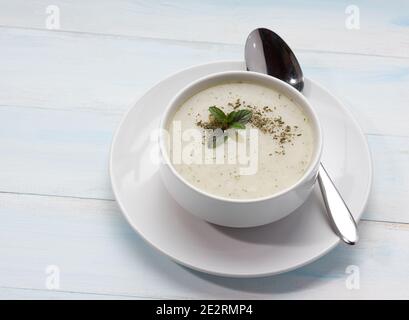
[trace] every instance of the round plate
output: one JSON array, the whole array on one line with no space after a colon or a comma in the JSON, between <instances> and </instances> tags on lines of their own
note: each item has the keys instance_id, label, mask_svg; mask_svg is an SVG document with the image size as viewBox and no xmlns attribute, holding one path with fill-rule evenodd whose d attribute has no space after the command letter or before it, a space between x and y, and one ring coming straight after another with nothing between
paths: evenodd
<instances>
[{"instance_id":1,"label":"round plate","mask_svg":"<svg viewBox=\"0 0 409 320\"><path fill-rule=\"evenodd\" d=\"M163 186L158 173L158 164L155 160L155 139L152 134L158 126L163 111L170 100L182 87L203 76L216 72L231 70L245 70L244 63L239 61L225 61L196 66L179 72L160 82L151 89L131 108L122 121L114 137L111 149L110 172L114 194L125 217L132 227L151 245L177 262L193 269L216 275L236 277L255 277L277 274L297 268L313 261L326 253L340 241L332 230L327 219L320 193L317 187L310 198L301 207L284 219L266 226L243 229L228 228L216 226L199 219L183 209L172 199ZM366 140L360 128L345 107L327 91L307 78L303 93L316 109L323 128L324 137L323 162L356 219L359 220L367 202L370 190L372 173L370 153Z\"/></svg>"}]
</instances>

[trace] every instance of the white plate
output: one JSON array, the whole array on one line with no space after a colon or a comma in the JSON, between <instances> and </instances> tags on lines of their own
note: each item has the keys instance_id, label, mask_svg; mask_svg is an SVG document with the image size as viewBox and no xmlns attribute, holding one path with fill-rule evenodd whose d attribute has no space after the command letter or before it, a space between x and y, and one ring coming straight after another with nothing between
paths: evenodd
<instances>
[{"instance_id":1,"label":"white plate","mask_svg":"<svg viewBox=\"0 0 409 320\"><path fill-rule=\"evenodd\" d=\"M235 277L255 277L277 274L297 268L313 261L332 249L340 241L331 229L327 220L318 188L304 205L284 219L272 224L260 227L245 229L224 228L210 224L185 211L172 199L164 188L158 174L158 165L151 161L152 144L150 134L158 125L162 112L172 97L183 87L194 80L211 73L230 70L244 70L244 62L232 61L206 64L190 68L173 75L157 84L142 97L128 112L121 123L114 137L111 150L110 173L114 194L125 217L132 227L151 245L177 262L191 268L211 274ZM360 128L347 110L335 97L311 80L307 79L303 92L317 112L323 128L324 138L323 162L356 219L360 218L367 202L370 190L372 174L370 152L365 138Z\"/></svg>"}]
</instances>

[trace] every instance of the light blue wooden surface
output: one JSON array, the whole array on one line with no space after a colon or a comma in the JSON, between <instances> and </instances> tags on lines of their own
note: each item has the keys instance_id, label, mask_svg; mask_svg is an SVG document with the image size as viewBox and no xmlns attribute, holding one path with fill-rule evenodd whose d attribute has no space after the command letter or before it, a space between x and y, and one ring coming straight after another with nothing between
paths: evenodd
<instances>
[{"instance_id":1,"label":"light blue wooden surface","mask_svg":"<svg viewBox=\"0 0 409 320\"><path fill-rule=\"evenodd\" d=\"M409 31L409 3L405 1L353 1L360 10L360 30L348 30L345 26L347 1L210 1L70 1L52 1L60 9L61 29L48 31L45 26L47 1L0 1L0 165L0 298L44 299L163 298L350 298L409 298ZM345 102L362 126L370 144L374 165L373 193L360 225L361 241L355 248L340 246L317 262L290 273L270 278L241 280L219 278L191 271L176 264L152 250L127 225L113 199L107 168L109 147L113 132L130 104L161 78L182 68L209 61L242 58L242 44L249 30L261 25L275 29L291 43L300 59L308 76L322 83ZM60 289L48 290L46 284L46 267L55 264L60 268ZM347 289L348 275L345 269L351 265L360 267L360 289Z\"/></svg>"}]
</instances>

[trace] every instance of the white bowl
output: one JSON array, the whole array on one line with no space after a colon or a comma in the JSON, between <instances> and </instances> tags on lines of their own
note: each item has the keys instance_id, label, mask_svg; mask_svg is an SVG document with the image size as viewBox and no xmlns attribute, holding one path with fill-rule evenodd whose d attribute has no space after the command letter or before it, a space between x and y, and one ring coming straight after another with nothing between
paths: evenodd
<instances>
[{"instance_id":1,"label":"white bowl","mask_svg":"<svg viewBox=\"0 0 409 320\"><path fill-rule=\"evenodd\" d=\"M194 82L183 89L176 95L167 107L162 117L160 126L161 132L165 132L168 124L175 111L189 98L203 90L221 83L242 81L258 84L275 89L290 98L302 108L309 118L314 132L315 145L310 163L304 175L295 184L284 190L262 198L241 200L221 197L210 194L192 185L176 171L170 160L166 145L167 141L165 135L161 134L159 139L161 155L163 160L160 170L161 177L165 186L174 199L185 209L196 216L214 224L231 227L252 227L267 224L283 218L299 207L308 197L313 189L317 176L322 150L322 131L317 117L312 107L301 93L286 83L273 77L258 73L245 71L227 71L206 76Z\"/></svg>"}]
</instances>

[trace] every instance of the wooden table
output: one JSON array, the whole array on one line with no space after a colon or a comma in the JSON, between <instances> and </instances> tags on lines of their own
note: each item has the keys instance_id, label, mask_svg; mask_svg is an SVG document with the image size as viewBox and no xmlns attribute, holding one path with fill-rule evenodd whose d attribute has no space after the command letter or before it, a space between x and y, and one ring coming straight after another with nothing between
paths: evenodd
<instances>
[{"instance_id":1,"label":"wooden table","mask_svg":"<svg viewBox=\"0 0 409 320\"><path fill-rule=\"evenodd\" d=\"M299 1L134 1L130 0L46 1L0 0L0 7L0 275L0 298L74 298L79 299L100 298L278 298L409 298L409 1L354 1L355 8L349 2ZM127 225L114 200L108 174L108 156L112 135L121 118L132 102L163 77L185 67L217 60L243 58L243 42L249 31L258 26L273 28L294 48L308 76L322 83L345 102L361 125L368 139L373 156L374 180L370 202L360 224L361 242L353 248L340 245L332 252L314 263L290 273L262 279L226 279L193 272L176 264L152 249ZM59 11L59 27L55 19Z\"/></svg>"}]
</instances>

